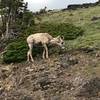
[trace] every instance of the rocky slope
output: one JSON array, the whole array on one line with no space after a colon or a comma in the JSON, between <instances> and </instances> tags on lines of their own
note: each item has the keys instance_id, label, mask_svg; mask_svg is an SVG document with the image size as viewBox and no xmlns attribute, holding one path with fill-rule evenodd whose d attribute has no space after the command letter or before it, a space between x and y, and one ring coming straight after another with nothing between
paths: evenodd
<instances>
[{"instance_id":1,"label":"rocky slope","mask_svg":"<svg viewBox=\"0 0 100 100\"><path fill-rule=\"evenodd\" d=\"M100 52L96 50L91 50L85 49L83 50L78 50L67 52L64 53L57 56L51 56L50 59L46 60L41 60L41 58L35 60L35 64L25 62L16 64L12 64L8 65L2 64L0 66L0 100L100 100Z\"/></svg>"}]
</instances>

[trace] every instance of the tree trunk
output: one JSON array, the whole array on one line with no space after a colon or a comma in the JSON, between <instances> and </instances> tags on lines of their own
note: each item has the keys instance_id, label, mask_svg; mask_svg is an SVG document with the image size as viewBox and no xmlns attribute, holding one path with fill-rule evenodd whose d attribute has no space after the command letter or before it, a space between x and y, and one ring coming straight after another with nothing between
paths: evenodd
<instances>
[{"instance_id":1,"label":"tree trunk","mask_svg":"<svg viewBox=\"0 0 100 100\"><path fill-rule=\"evenodd\" d=\"M7 38L7 40L10 36L9 31L9 22L7 20L6 25L6 31L5 38Z\"/></svg>"},{"instance_id":2,"label":"tree trunk","mask_svg":"<svg viewBox=\"0 0 100 100\"><path fill-rule=\"evenodd\" d=\"M11 11L8 15L8 17L6 21L6 27L5 38L8 39L10 38L9 28L11 21Z\"/></svg>"},{"instance_id":3,"label":"tree trunk","mask_svg":"<svg viewBox=\"0 0 100 100\"><path fill-rule=\"evenodd\" d=\"M6 21L5 16L1 15L2 25L2 29L1 29L4 34L5 31L5 27Z\"/></svg>"}]
</instances>

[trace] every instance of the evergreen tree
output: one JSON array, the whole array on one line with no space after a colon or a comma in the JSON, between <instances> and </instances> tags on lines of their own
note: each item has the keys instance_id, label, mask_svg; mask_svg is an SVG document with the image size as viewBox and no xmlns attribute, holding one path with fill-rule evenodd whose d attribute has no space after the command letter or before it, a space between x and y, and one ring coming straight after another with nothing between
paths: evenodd
<instances>
[{"instance_id":1,"label":"evergreen tree","mask_svg":"<svg viewBox=\"0 0 100 100\"><path fill-rule=\"evenodd\" d=\"M18 22L20 20L24 19L23 18L24 13L26 12L28 3L24 3L24 1L22 0L1 0L0 3L0 13L2 21L2 32L5 33L5 37L8 38L10 37L10 31L11 27L13 27L14 24L15 26L16 22Z\"/></svg>"}]
</instances>

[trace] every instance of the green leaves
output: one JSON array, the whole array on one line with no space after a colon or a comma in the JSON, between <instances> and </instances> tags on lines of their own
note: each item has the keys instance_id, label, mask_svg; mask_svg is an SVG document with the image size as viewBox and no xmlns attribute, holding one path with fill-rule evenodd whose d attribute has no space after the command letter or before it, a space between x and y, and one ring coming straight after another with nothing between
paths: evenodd
<instances>
[{"instance_id":1,"label":"green leaves","mask_svg":"<svg viewBox=\"0 0 100 100\"><path fill-rule=\"evenodd\" d=\"M11 42L13 43L9 43L5 53L3 55L3 61L7 63L15 62L19 62L23 61L27 59L27 55L28 47L26 41L27 36L30 34L32 34L38 32L47 32L51 34L52 36L63 35L65 39L65 40L69 40L74 39L83 34L83 30L79 27L74 26L73 24L63 23L56 24L52 23L52 24L47 23L45 24L40 24L40 26L37 26L31 27L25 30L26 34L22 34L24 35L19 39L16 39L18 40ZM39 57L42 57L43 47L39 45L37 45L33 47L33 56L35 56L39 55ZM60 49L56 48L51 46L49 50L49 54L52 54L53 51L53 54L57 53L57 55L60 51Z\"/></svg>"},{"instance_id":2,"label":"green leaves","mask_svg":"<svg viewBox=\"0 0 100 100\"><path fill-rule=\"evenodd\" d=\"M68 23L44 23L39 25L33 28L35 28L35 29L32 33L35 31L35 33L38 32L44 32L42 33L47 32L54 36L60 35L64 36L65 40L70 40L75 39L79 36L83 35L84 31L80 28L82 27L78 27L72 24Z\"/></svg>"},{"instance_id":3,"label":"green leaves","mask_svg":"<svg viewBox=\"0 0 100 100\"><path fill-rule=\"evenodd\" d=\"M3 55L3 61L7 63L16 62L20 62L27 59L26 58L28 48L25 40L18 40L9 44L6 51Z\"/></svg>"}]
</instances>

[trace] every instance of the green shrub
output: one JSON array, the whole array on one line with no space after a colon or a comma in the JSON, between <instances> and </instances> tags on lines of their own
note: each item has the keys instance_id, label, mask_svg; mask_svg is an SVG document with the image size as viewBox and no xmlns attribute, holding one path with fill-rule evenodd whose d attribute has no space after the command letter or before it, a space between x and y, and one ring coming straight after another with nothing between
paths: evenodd
<instances>
[{"instance_id":1,"label":"green shrub","mask_svg":"<svg viewBox=\"0 0 100 100\"><path fill-rule=\"evenodd\" d=\"M31 27L25 30L24 32L27 37L29 34L38 33L44 32L42 33L46 32L49 33L53 36L61 35L65 37L65 40L70 40L75 39L79 36L83 35L84 32L81 27L78 27L72 24L66 23L55 23L57 24L53 23L42 23L42 24L34 26L35 27Z\"/></svg>"},{"instance_id":2,"label":"green shrub","mask_svg":"<svg viewBox=\"0 0 100 100\"><path fill-rule=\"evenodd\" d=\"M66 23L57 23L59 24L55 23L57 24L51 23L52 24L48 23L44 23L46 24L40 24L38 31L39 32L47 32L54 36L60 35L64 36L65 40L70 40L75 39L79 36L83 35L84 31L80 28L82 27L78 27L72 24Z\"/></svg>"},{"instance_id":3,"label":"green shrub","mask_svg":"<svg viewBox=\"0 0 100 100\"><path fill-rule=\"evenodd\" d=\"M3 55L3 62L8 63L10 63L15 62L13 63L17 62L21 62L26 60L27 59L27 55L28 47L26 42L25 41L25 40L22 41L21 39L20 41L16 41L12 43L9 44L6 49ZM40 45L34 45L33 48L33 57L40 56L38 57L42 57L43 47ZM50 55L56 53L54 54L58 54L60 51L61 50L57 48L59 47L53 47L56 49L52 49L54 48L50 46L48 46L49 50L49 53Z\"/></svg>"},{"instance_id":4,"label":"green shrub","mask_svg":"<svg viewBox=\"0 0 100 100\"><path fill-rule=\"evenodd\" d=\"M9 43L6 49L6 51L3 55L3 61L6 63L16 62L20 62L25 60L27 59L27 55L28 47L26 41L26 37L30 34L38 32L46 32L51 33L51 35L55 36L59 35L63 35L65 38L66 39L74 39L83 34L83 30L79 27L77 27L71 24L65 24L67 23L59 24L50 24L46 23L48 24L41 24L37 26L32 27L34 28L31 27L25 30L25 34L21 37L20 38L13 41ZM43 48L42 46L38 45L37 45L33 47L33 56L42 56ZM50 48L49 51L50 56L53 53L59 53L60 51L60 49L59 49L55 47L55 48L51 46L52 47L48 46Z\"/></svg>"},{"instance_id":5,"label":"green shrub","mask_svg":"<svg viewBox=\"0 0 100 100\"><path fill-rule=\"evenodd\" d=\"M6 63L16 62L20 62L26 59L26 53L28 49L26 44L25 41L15 41L17 42L13 42L8 45L6 49L6 52L4 52L3 57L3 61Z\"/></svg>"},{"instance_id":6,"label":"green shrub","mask_svg":"<svg viewBox=\"0 0 100 100\"><path fill-rule=\"evenodd\" d=\"M16 62L20 62L26 60L27 58L27 54L28 48L27 44L25 40L18 40L16 41L15 41L9 44L6 49L3 55L3 61L6 63ZM33 56L36 56L37 54L41 54L42 50L43 51L41 46L36 47L38 46L34 46L33 52Z\"/></svg>"}]
</instances>

